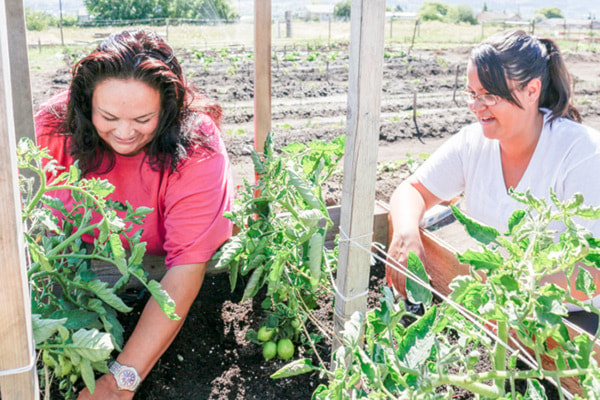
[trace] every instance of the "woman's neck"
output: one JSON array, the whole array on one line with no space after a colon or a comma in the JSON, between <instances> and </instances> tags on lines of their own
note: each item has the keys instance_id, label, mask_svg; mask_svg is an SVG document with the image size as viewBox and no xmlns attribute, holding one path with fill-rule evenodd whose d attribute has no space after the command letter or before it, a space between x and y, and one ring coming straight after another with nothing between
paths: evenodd
<instances>
[{"instance_id":1,"label":"woman's neck","mask_svg":"<svg viewBox=\"0 0 600 400\"><path fill-rule=\"evenodd\" d=\"M543 127L544 115L542 112L538 112L531 118L523 121L521 132L518 134L514 135L509 139L504 140L500 142L500 147L503 160L517 164L528 163L536 148Z\"/></svg>"}]
</instances>

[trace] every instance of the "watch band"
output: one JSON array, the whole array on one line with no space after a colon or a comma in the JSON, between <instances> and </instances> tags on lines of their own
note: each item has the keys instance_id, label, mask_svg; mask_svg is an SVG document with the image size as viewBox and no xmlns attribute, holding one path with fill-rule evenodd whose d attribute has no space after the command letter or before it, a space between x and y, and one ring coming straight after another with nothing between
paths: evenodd
<instances>
[{"instance_id":1,"label":"watch band","mask_svg":"<svg viewBox=\"0 0 600 400\"><path fill-rule=\"evenodd\" d=\"M109 370L113 375L117 384L118 389L121 390L135 391L141 382L141 379L137 371L134 367L122 365L116 361L114 361L109 364Z\"/></svg>"}]
</instances>

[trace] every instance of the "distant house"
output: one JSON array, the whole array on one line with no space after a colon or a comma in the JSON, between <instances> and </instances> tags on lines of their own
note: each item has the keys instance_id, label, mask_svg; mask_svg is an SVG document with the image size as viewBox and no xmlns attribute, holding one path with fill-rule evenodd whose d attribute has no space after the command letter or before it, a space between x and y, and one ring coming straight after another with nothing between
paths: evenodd
<instances>
[{"instance_id":1,"label":"distant house","mask_svg":"<svg viewBox=\"0 0 600 400\"><path fill-rule=\"evenodd\" d=\"M333 18L334 9L334 5L315 4L311 5L307 5L305 11L305 19L308 20L322 21L327 21Z\"/></svg>"},{"instance_id":2,"label":"distant house","mask_svg":"<svg viewBox=\"0 0 600 400\"><path fill-rule=\"evenodd\" d=\"M88 10L85 8L79 8L77 11L78 23L80 24L84 24L88 22L89 22L90 18L89 17Z\"/></svg>"},{"instance_id":3,"label":"distant house","mask_svg":"<svg viewBox=\"0 0 600 400\"><path fill-rule=\"evenodd\" d=\"M521 21L521 17L517 14L509 15L504 12L484 11L477 15L477 20L480 24L487 23L496 23L513 22L517 22Z\"/></svg>"}]
</instances>

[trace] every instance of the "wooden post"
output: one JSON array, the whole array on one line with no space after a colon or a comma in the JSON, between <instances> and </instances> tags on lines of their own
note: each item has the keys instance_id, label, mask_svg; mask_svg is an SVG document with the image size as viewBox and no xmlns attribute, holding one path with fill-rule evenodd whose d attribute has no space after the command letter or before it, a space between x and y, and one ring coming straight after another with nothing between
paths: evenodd
<instances>
[{"instance_id":1,"label":"wooden post","mask_svg":"<svg viewBox=\"0 0 600 400\"><path fill-rule=\"evenodd\" d=\"M2 259L0 265L0 318L0 399L39 399L34 353L33 336L31 322L31 313L21 219L21 207L17 173L15 131L18 125L17 116L14 112L18 109L13 104L14 96L23 94L15 93L16 88L12 84L14 80L11 68L14 61L9 58L17 49L10 53L9 40L18 39L17 43L24 43L24 37L20 38L15 32L9 32L15 21L9 22L14 7L22 7L22 2L11 0L0 0L0 222L0 255ZM19 50L26 52L26 46ZM28 69L21 64L20 69Z\"/></svg>"},{"instance_id":2,"label":"wooden post","mask_svg":"<svg viewBox=\"0 0 600 400\"><path fill-rule=\"evenodd\" d=\"M33 110L30 82L28 52L23 2L20 0L4 0L2 6L6 14L6 19L3 23L6 28L8 43L8 55L9 63L7 67L10 71L10 80L12 83L12 102L14 109L15 130L17 138L27 137L35 141L35 135L32 108Z\"/></svg>"},{"instance_id":3,"label":"wooden post","mask_svg":"<svg viewBox=\"0 0 600 400\"><path fill-rule=\"evenodd\" d=\"M355 311L366 313L370 258L370 254L352 243L348 239L370 248L372 241L378 142L379 138L385 19L385 0L353 0L351 11L351 32L348 99L347 134L344 161L344 172L340 222L339 262L336 280L336 293L334 317L334 329L339 335L344 324ZM340 343L334 343L334 348Z\"/></svg>"},{"instance_id":4,"label":"wooden post","mask_svg":"<svg viewBox=\"0 0 600 400\"><path fill-rule=\"evenodd\" d=\"M271 129L271 0L255 0L254 36L255 56L254 95L254 122L255 138L254 142L255 148L258 152L263 152L266 138Z\"/></svg>"}]
</instances>

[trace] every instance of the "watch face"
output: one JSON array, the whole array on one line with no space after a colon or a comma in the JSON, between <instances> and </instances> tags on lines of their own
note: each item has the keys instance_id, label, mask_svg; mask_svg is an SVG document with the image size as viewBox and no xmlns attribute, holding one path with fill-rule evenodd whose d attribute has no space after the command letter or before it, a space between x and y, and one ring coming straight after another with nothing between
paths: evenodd
<instances>
[{"instance_id":1,"label":"watch face","mask_svg":"<svg viewBox=\"0 0 600 400\"><path fill-rule=\"evenodd\" d=\"M126 370L121 371L119 375L119 380L122 387L130 388L131 387L135 384L136 380L136 376L134 372L126 369Z\"/></svg>"}]
</instances>

